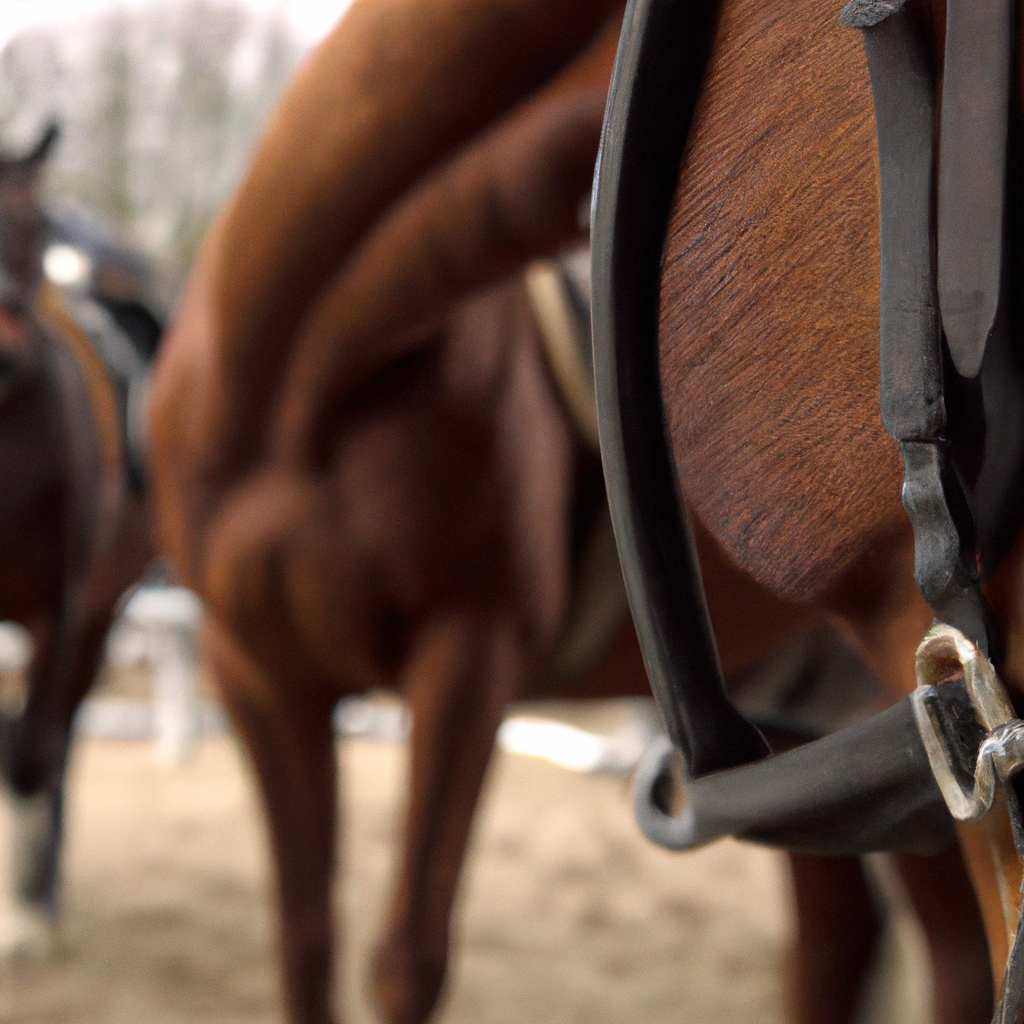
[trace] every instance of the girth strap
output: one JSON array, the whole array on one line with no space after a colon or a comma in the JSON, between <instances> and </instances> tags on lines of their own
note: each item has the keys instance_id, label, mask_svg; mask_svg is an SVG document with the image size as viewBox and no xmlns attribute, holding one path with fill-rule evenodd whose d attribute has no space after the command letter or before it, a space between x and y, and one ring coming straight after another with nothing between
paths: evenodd
<instances>
[{"instance_id":1,"label":"girth strap","mask_svg":"<svg viewBox=\"0 0 1024 1024\"><path fill-rule=\"evenodd\" d=\"M863 29L874 97L878 135L881 205L881 241L880 352L882 419L888 431L899 441L937 440L945 426L941 340L935 283L935 255L932 235L935 113L933 71L921 37L901 4L867 1L848 4L839 17L842 24Z\"/></svg>"}]
</instances>

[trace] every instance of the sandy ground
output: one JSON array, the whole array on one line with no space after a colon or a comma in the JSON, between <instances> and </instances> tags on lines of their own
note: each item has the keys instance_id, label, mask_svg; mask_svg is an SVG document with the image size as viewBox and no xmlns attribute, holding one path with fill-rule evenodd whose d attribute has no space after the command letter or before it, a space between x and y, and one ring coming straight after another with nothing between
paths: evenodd
<instances>
[{"instance_id":1,"label":"sandy ground","mask_svg":"<svg viewBox=\"0 0 1024 1024\"><path fill-rule=\"evenodd\" d=\"M785 870L778 855L727 841L683 858L657 850L639 836L630 816L627 782L619 776L575 775L533 758L503 754L497 757L478 826L460 908L453 981L438 1021L442 1024L604 1024L643 1021L647 1024L781 1024L779 964L789 925ZM57 955L47 964L23 963L0 971L1 1024L164 1024L267 1024L281 1020L277 1002L266 856L254 795L231 737L205 739L191 764L173 770L156 763L149 743L90 739L79 743L71 772L64 922ZM346 1022L375 1021L365 994L365 968L390 878L405 755L401 743L363 740L338 745L344 779L345 876L337 898L349 939L343 961ZM926 976L920 964L920 937L899 913L865 1012L865 1022L922 1022Z\"/></svg>"}]
</instances>

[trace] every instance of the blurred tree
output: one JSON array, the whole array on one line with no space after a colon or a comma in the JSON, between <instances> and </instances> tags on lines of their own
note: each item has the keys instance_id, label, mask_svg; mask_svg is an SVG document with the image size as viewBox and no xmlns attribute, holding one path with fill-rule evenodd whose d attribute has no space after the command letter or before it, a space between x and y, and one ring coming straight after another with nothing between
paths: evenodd
<instances>
[{"instance_id":1,"label":"blurred tree","mask_svg":"<svg viewBox=\"0 0 1024 1024\"><path fill-rule=\"evenodd\" d=\"M37 31L24 33L13 40L0 54L0 147L4 152L15 153L32 145L34 138L47 114L57 110L57 96L65 72L58 42L51 34Z\"/></svg>"},{"instance_id":2,"label":"blurred tree","mask_svg":"<svg viewBox=\"0 0 1024 1024\"><path fill-rule=\"evenodd\" d=\"M122 11L115 11L101 21L98 28L92 87L95 93L94 106L85 137L89 145L90 186L85 197L96 210L120 225L131 226L135 208L131 186L131 137L135 75L135 56L130 45L130 27L127 15Z\"/></svg>"},{"instance_id":3,"label":"blurred tree","mask_svg":"<svg viewBox=\"0 0 1024 1024\"><path fill-rule=\"evenodd\" d=\"M17 36L0 54L0 146L14 149L28 145L48 117L56 113L64 132L50 170L48 191L55 203L95 213L129 232L176 277L180 277L219 209L239 179L272 106L303 55L302 47L279 16L257 16L237 3L189 0L110 14L90 22Z\"/></svg>"},{"instance_id":4,"label":"blurred tree","mask_svg":"<svg viewBox=\"0 0 1024 1024\"><path fill-rule=\"evenodd\" d=\"M177 74L169 121L171 163L175 166L172 180L167 183L175 192L177 201L169 243L176 256L187 258L193 254L225 196L223 180L230 165L238 113L233 107L243 98L232 96L229 58L236 53L245 18L240 8L215 6L202 0L194 0L182 9L175 40Z\"/></svg>"}]
</instances>

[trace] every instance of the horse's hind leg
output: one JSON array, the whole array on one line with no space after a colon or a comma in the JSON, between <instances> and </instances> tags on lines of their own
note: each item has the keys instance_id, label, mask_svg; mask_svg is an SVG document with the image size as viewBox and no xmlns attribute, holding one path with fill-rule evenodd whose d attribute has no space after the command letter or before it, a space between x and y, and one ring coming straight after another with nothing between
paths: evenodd
<instances>
[{"instance_id":1,"label":"horse's hind leg","mask_svg":"<svg viewBox=\"0 0 1024 1024\"><path fill-rule=\"evenodd\" d=\"M786 975L787 1020L792 1024L848 1024L856 1019L864 984L880 932L880 922L860 860L855 857L828 857L790 852L797 922L795 945L790 952Z\"/></svg>"},{"instance_id":2,"label":"horse's hind leg","mask_svg":"<svg viewBox=\"0 0 1024 1024\"><path fill-rule=\"evenodd\" d=\"M267 817L278 886L284 993L291 1024L328 1024L333 1021L332 1004L333 933L331 915L331 890L335 845L336 797L336 764L332 720L333 701L319 691L295 688L289 691L267 676L216 622L206 624L206 645L223 701L248 752L257 776Z\"/></svg>"},{"instance_id":3,"label":"horse's hind leg","mask_svg":"<svg viewBox=\"0 0 1024 1024\"><path fill-rule=\"evenodd\" d=\"M94 680L101 661L112 612L86 617L73 600L67 600L57 620L35 630L36 651L30 670L28 703L22 715L0 729L4 786L10 817L8 893L11 902L0 922L0 955L41 954L48 950L59 909L60 862L63 833L64 778L74 713Z\"/></svg>"},{"instance_id":4,"label":"horse's hind leg","mask_svg":"<svg viewBox=\"0 0 1024 1024\"><path fill-rule=\"evenodd\" d=\"M899 871L925 932L932 961L934 1012L935 1024L988 1024L993 1014L993 983L987 941L983 921L958 847L955 843L948 850L934 857L903 855L896 858Z\"/></svg>"},{"instance_id":5,"label":"horse's hind leg","mask_svg":"<svg viewBox=\"0 0 1024 1024\"><path fill-rule=\"evenodd\" d=\"M4 887L8 894L8 905L0 908L0 959L24 956L34 957L45 955L50 949L57 912L57 897L63 816L63 787L49 788L29 796L21 796L6 784L2 788L9 827L7 869Z\"/></svg>"},{"instance_id":6,"label":"horse's hind leg","mask_svg":"<svg viewBox=\"0 0 1024 1024\"><path fill-rule=\"evenodd\" d=\"M456 615L438 622L426 632L411 665L406 690L413 714L409 800L404 835L403 856L388 926L378 948L375 971L377 992L388 1024L421 1024L432 1013L443 987L448 961L449 919L476 804L505 705L517 692L524 674L521 650L512 627Z\"/></svg>"}]
</instances>

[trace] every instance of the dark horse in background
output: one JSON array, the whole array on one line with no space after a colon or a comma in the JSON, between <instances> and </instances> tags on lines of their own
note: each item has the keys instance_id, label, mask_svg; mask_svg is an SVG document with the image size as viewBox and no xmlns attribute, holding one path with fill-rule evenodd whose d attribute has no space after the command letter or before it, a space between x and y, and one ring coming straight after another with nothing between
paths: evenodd
<instances>
[{"instance_id":1,"label":"dark horse in background","mask_svg":"<svg viewBox=\"0 0 1024 1024\"><path fill-rule=\"evenodd\" d=\"M29 157L0 160L0 620L16 621L27 629L35 646L22 703L0 715L0 787L12 811L11 908L0 920L0 954L46 950L57 910L63 784L74 712L95 678L117 602L125 589L139 578L153 554L144 499L128 475L118 387L90 334L103 314L94 308L85 328L73 306L80 302L42 279L42 258L50 231L37 196L38 177L57 130L51 129ZM134 316L133 304L116 299L111 315Z\"/></svg>"},{"instance_id":2,"label":"dark horse in background","mask_svg":"<svg viewBox=\"0 0 1024 1024\"><path fill-rule=\"evenodd\" d=\"M357 3L300 73L277 110L249 174L207 239L162 352L153 388L151 462L162 547L208 607L207 644L221 693L253 761L267 812L279 890L284 983L291 1021L324 1024L335 1018L330 985L334 954L330 894L335 856L336 762L330 712L340 696L380 685L403 689L413 709L409 804L395 896L377 958L375 984L389 1022L419 1024L433 1011L446 972L450 912L474 807L507 701L553 692L550 667L571 602L573 512L579 480L580 447L544 360L520 274L528 263L579 239L579 208L589 193L617 28L615 4L596 0L369 0ZM858 861L795 857L799 931L790 1018L807 1024L851 1021L875 922ZM956 850L935 859L903 858L900 863L929 937L936 970L936 1015L943 1024L981 1024L992 999L984 933ZM739 680L821 616L822 609L778 598L737 567L704 532L698 542L726 677ZM644 683L633 630L625 623L603 666L568 693L631 692ZM736 416L754 417L759 399L750 388ZM717 170L732 157L727 147L704 158ZM823 76L830 65L828 48L814 57ZM802 116L782 102L772 118ZM845 110L828 113L841 137ZM732 479L727 463L716 481L727 490Z\"/></svg>"}]
</instances>

